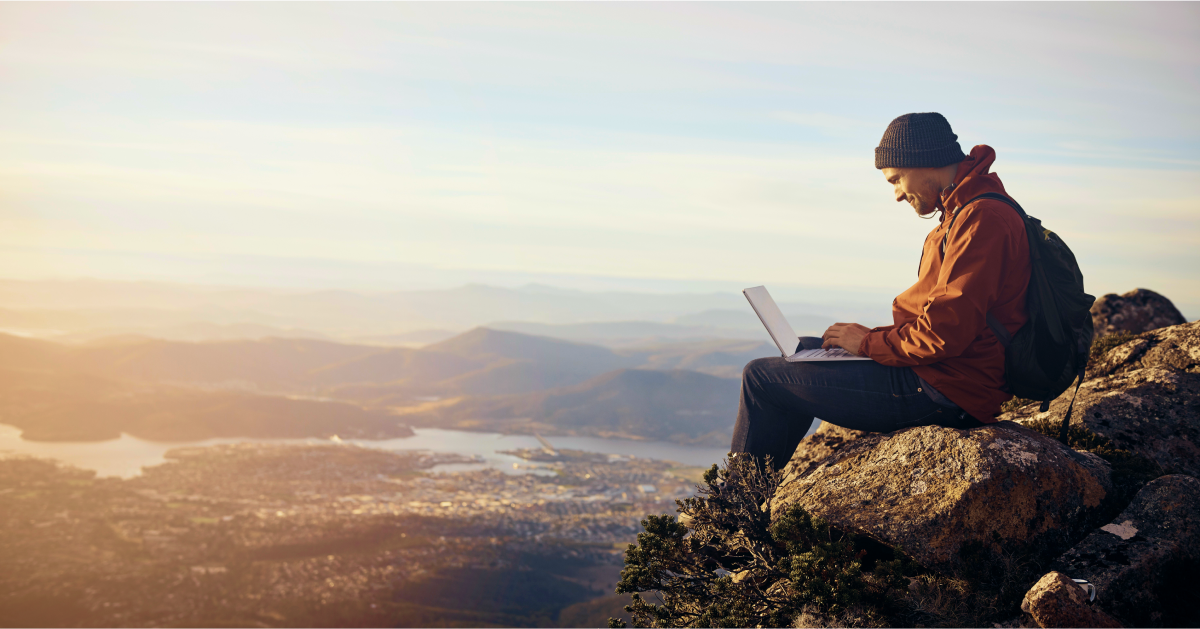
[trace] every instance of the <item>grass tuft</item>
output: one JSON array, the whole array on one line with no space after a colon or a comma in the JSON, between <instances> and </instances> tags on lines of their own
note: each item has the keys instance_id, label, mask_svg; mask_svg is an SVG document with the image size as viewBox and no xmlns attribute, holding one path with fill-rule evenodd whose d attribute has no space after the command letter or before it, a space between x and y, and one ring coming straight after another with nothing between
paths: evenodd
<instances>
[{"instance_id":1,"label":"grass tuft","mask_svg":"<svg viewBox=\"0 0 1200 629\"><path fill-rule=\"evenodd\" d=\"M1127 342L1141 337L1141 335L1123 331L1094 337L1090 350L1088 364L1089 370L1111 350Z\"/></svg>"}]
</instances>

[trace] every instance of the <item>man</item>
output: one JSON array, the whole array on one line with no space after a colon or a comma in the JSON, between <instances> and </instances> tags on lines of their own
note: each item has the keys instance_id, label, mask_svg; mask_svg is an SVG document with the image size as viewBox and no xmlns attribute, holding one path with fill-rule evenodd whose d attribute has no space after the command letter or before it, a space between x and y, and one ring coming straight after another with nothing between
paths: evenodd
<instances>
[{"instance_id":1,"label":"man","mask_svg":"<svg viewBox=\"0 0 1200 629\"><path fill-rule=\"evenodd\" d=\"M891 122L875 152L875 165L893 187L897 203L907 201L921 218L941 211L941 220L925 239L916 282L893 301L893 325L870 329L856 323L835 323L819 338L801 337L805 349L838 347L873 360L789 363L780 357L753 360L744 368L741 399L731 450L761 458L769 455L776 470L784 467L815 417L851 429L885 433L910 426L937 425L966 429L995 422L1001 404L1011 398L1004 381L1005 350L985 321L989 311L1012 335L1026 321L1025 296L1031 272L1024 222L1010 206L997 200L971 200L987 192L1006 194L999 178L989 171L996 154L988 145L976 146L965 156L946 118L934 112L902 115Z\"/></svg>"}]
</instances>

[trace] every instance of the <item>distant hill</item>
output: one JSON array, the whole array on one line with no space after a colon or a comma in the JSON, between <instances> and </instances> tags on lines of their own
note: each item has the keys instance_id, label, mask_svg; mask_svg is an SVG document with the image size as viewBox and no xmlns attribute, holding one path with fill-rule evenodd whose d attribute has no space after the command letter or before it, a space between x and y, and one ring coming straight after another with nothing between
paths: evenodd
<instances>
[{"instance_id":1,"label":"distant hill","mask_svg":"<svg viewBox=\"0 0 1200 629\"><path fill-rule=\"evenodd\" d=\"M217 383L241 381L269 391L295 390L309 381L311 373L322 368L380 352L378 347L349 345L315 340L270 338L256 341L227 341L200 343L189 343L154 340L144 342L113 345L91 344L71 349L64 358L68 359L70 368L98 372L108 376L142 381L186 383Z\"/></svg>"},{"instance_id":2,"label":"distant hill","mask_svg":"<svg viewBox=\"0 0 1200 629\"><path fill-rule=\"evenodd\" d=\"M473 357L443 352L402 348L387 349L373 348L371 353L309 371L301 377L301 382L320 387L328 387L346 384L371 383L387 383L413 390L431 389L436 382L487 368L495 359L487 356Z\"/></svg>"},{"instance_id":3,"label":"distant hill","mask_svg":"<svg viewBox=\"0 0 1200 629\"><path fill-rule=\"evenodd\" d=\"M705 445L727 445L738 403L739 381L683 370L661 371L620 368L577 385L528 394L463 399L454 404L414 412L404 417L414 426L528 432L539 430L557 434L653 439Z\"/></svg>"},{"instance_id":4,"label":"distant hill","mask_svg":"<svg viewBox=\"0 0 1200 629\"><path fill-rule=\"evenodd\" d=\"M345 344L305 339L276 339L188 343L124 336L71 346L0 334L0 366L24 375L14 380L29 385L9 390L0 406L0 422L16 425L44 438L99 438L123 431L154 438L185 438L188 421L196 424L195 435L215 436L241 429L243 436L291 436L294 429L306 435L350 425L361 431L391 431L382 414L397 413L402 421L450 422L455 426L488 425L504 429L521 421L542 424L550 431L696 441L715 431L728 431L737 402L737 379L746 361L775 353L771 346L753 341L702 341L647 345L619 350L511 332L478 328L420 349ZM340 405L324 407L316 398L336 399ZM706 442L727 441L727 435Z\"/></svg>"},{"instance_id":5,"label":"distant hill","mask_svg":"<svg viewBox=\"0 0 1200 629\"><path fill-rule=\"evenodd\" d=\"M85 441L115 439L123 432L148 440L167 441L198 440L221 437L282 438L325 437L335 434L345 437L388 438L411 436L413 431L388 414L340 402L297 399L221 390L213 391L121 382L89 374L52 374L0 368L0 422L21 428L25 439L48 441Z\"/></svg>"},{"instance_id":6,"label":"distant hill","mask_svg":"<svg viewBox=\"0 0 1200 629\"><path fill-rule=\"evenodd\" d=\"M583 365L595 365L587 368L604 372L624 365L629 361L606 348L549 338L490 329L480 327L444 341L427 346L423 351L439 352L468 357L491 356L510 359L552 363L574 370Z\"/></svg>"},{"instance_id":7,"label":"distant hill","mask_svg":"<svg viewBox=\"0 0 1200 629\"><path fill-rule=\"evenodd\" d=\"M569 385L584 381L602 371L598 365L594 366L583 363L558 366L552 362L512 361L495 363L486 368L442 381L431 387L431 391L449 395L468 395L477 396L528 393Z\"/></svg>"},{"instance_id":8,"label":"distant hill","mask_svg":"<svg viewBox=\"0 0 1200 629\"><path fill-rule=\"evenodd\" d=\"M454 331L438 329L426 329L396 334L383 334L351 337L350 342L373 345L419 347L448 339L459 333Z\"/></svg>"},{"instance_id":9,"label":"distant hill","mask_svg":"<svg viewBox=\"0 0 1200 629\"><path fill-rule=\"evenodd\" d=\"M0 366L88 372L111 378L182 385L239 387L256 391L340 396L344 391L355 390L353 401L435 395L494 395L531 392L576 384L611 370L624 368L687 369L724 377L738 377L744 364L756 357L774 355L772 346L761 342L711 339L644 343L615 350L599 346L484 328L478 328L419 349L347 344L308 339L268 339L195 343L157 340L131 335L98 339L82 345L67 345L0 334Z\"/></svg>"},{"instance_id":10,"label":"distant hill","mask_svg":"<svg viewBox=\"0 0 1200 629\"><path fill-rule=\"evenodd\" d=\"M81 345L69 345L0 334L0 367L102 374L106 377L139 381L210 384L240 381L243 385L267 389L293 389L306 383L312 371L384 351L380 347L347 345L323 341L299 339L270 339L196 343L159 340L132 335L97 339Z\"/></svg>"},{"instance_id":11,"label":"distant hill","mask_svg":"<svg viewBox=\"0 0 1200 629\"><path fill-rule=\"evenodd\" d=\"M482 396L527 393L576 384L613 369L634 366L640 362L640 357L620 355L606 348L483 328L477 328L452 338L415 350L394 349L323 370L315 375L323 383L332 385L326 391L329 395L378 406L402 405L405 399L432 395L447 396Z\"/></svg>"},{"instance_id":12,"label":"distant hill","mask_svg":"<svg viewBox=\"0 0 1200 629\"><path fill-rule=\"evenodd\" d=\"M392 385L409 392L475 394L521 393L577 383L613 369L637 365L639 357L619 355L607 348L521 334L478 328L420 349L354 345L307 339L269 339L196 343L166 341L128 336L72 346L0 334L0 366L29 367L98 373L113 378L186 385L240 384L263 391L313 393L340 385L368 383Z\"/></svg>"},{"instance_id":13,"label":"distant hill","mask_svg":"<svg viewBox=\"0 0 1200 629\"><path fill-rule=\"evenodd\" d=\"M639 368L660 370L679 369L690 370L726 378L740 378L743 367L753 359L779 355L778 351L774 344L769 342L722 340L707 340L703 341L654 344L620 349L618 353L636 359Z\"/></svg>"},{"instance_id":14,"label":"distant hill","mask_svg":"<svg viewBox=\"0 0 1200 629\"><path fill-rule=\"evenodd\" d=\"M56 343L6 334L0 334L0 369L5 367L36 370L50 370L57 369L63 363L64 357L70 350L66 347Z\"/></svg>"}]
</instances>

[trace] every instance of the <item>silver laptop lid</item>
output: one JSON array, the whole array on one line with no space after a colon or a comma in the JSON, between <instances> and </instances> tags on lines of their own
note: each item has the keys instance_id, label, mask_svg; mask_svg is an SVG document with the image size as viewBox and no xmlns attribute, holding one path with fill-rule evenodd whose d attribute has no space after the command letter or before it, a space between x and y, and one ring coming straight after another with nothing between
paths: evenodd
<instances>
[{"instance_id":1,"label":"silver laptop lid","mask_svg":"<svg viewBox=\"0 0 1200 629\"><path fill-rule=\"evenodd\" d=\"M764 286L743 289L743 293L762 322L784 357L790 356L796 352L799 346L799 339L790 324Z\"/></svg>"}]
</instances>

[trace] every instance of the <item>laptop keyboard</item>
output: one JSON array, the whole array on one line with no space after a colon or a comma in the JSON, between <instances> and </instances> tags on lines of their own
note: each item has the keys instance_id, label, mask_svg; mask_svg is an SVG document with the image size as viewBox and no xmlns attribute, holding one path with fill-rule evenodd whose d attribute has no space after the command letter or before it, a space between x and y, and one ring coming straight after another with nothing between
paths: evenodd
<instances>
[{"instance_id":1,"label":"laptop keyboard","mask_svg":"<svg viewBox=\"0 0 1200 629\"><path fill-rule=\"evenodd\" d=\"M849 352L843 348L833 348L831 349L822 349L802 350L794 354L796 358L812 359L825 358L852 358L857 356Z\"/></svg>"}]
</instances>

